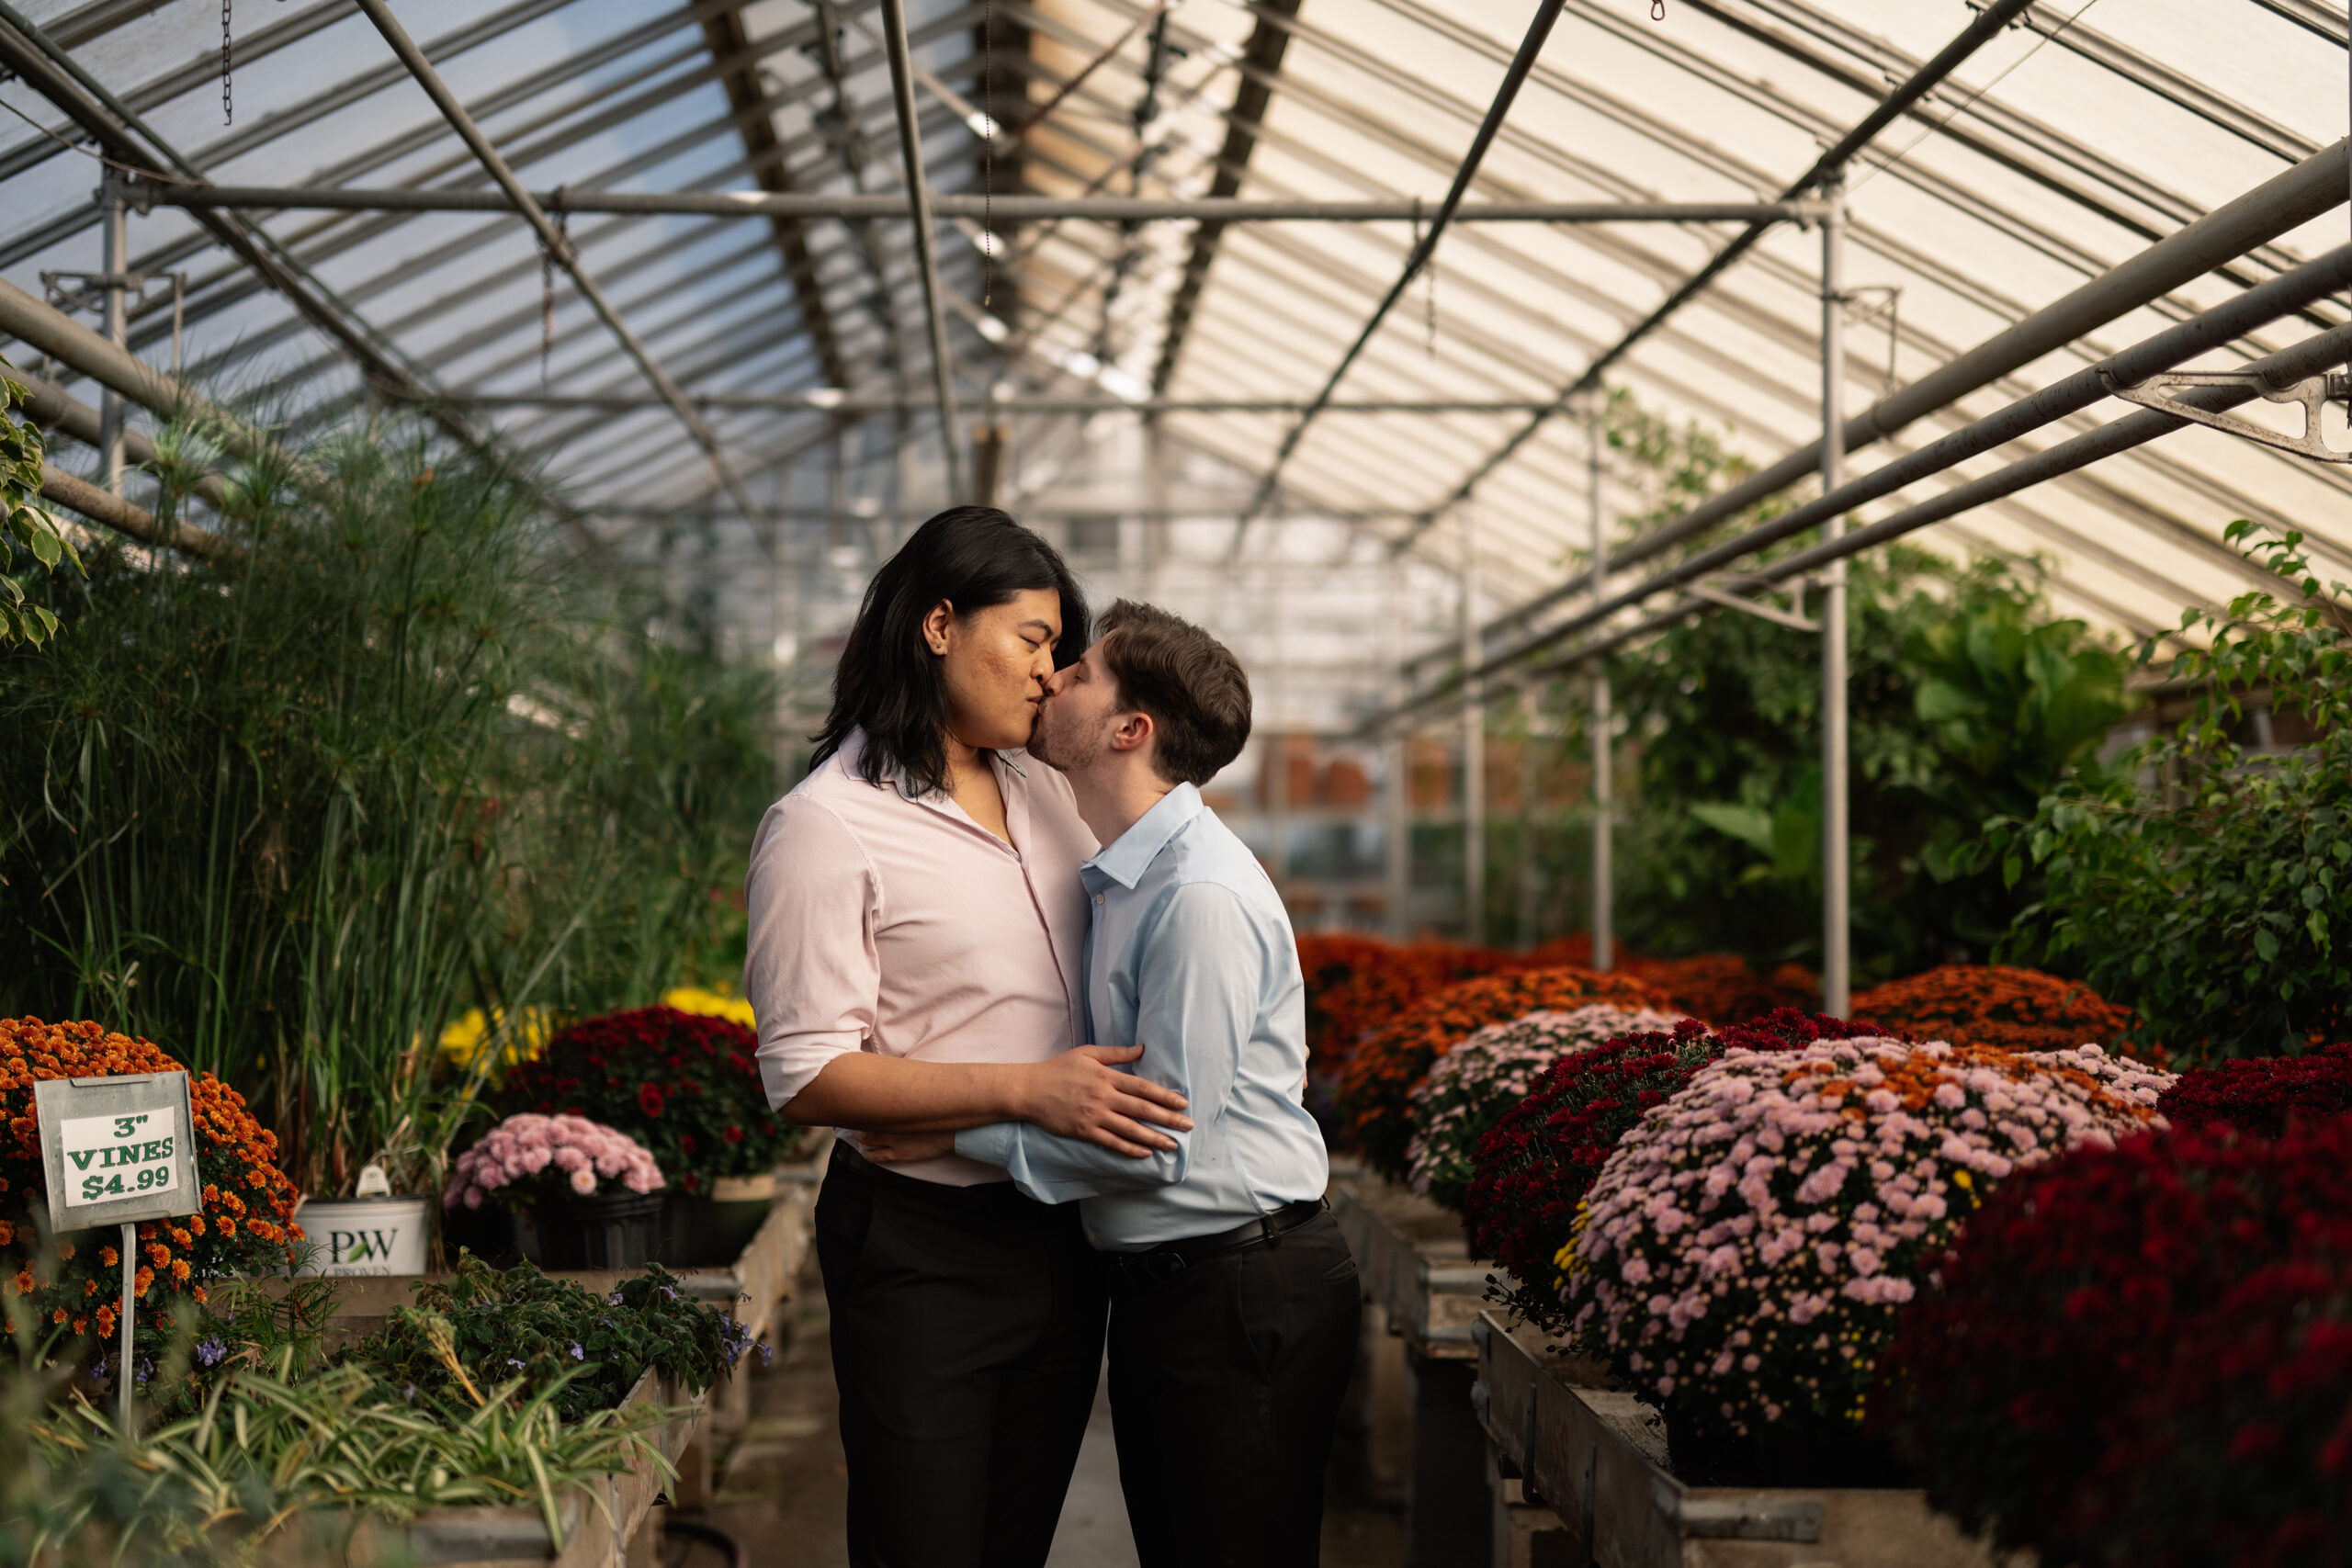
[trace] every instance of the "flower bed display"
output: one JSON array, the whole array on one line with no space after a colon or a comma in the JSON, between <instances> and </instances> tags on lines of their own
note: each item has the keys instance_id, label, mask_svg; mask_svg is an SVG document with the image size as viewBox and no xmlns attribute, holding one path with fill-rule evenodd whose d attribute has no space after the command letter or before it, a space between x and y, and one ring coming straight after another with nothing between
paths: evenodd
<instances>
[{"instance_id":1,"label":"flower bed display","mask_svg":"<svg viewBox=\"0 0 2352 1568\"><path fill-rule=\"evenodd\" d=\"M763 1175L788 1155L799 1132L770 1112L756 1065L757 1037L750 1028L725 1018L659 1006L604 1016L566 1029L554 1037L537 1060L519 1066L508 1077L503 1097L509 1111L580 1116L626 1133L645 1147L674 1186L689 1194L706 1193L715 1179Z\"/></svg>"},{"instance_id":2,"label":"flower bed display","mask_svg":"<svg viewBox=\"0 0 2352 1568\"><path fill-rule=\"evenodd\" d=\"M1595 1003L1564 1011L1542 1010L1478 1030L1438 1060L1411 1095L1413 1131L1407 1155L1408 1186L1459 1213L1474 1173L1474 1152L1496 1122L1527 1097L1536 1079L1562 1056L1627 1034L1671 1031L1682 1019L1672 1012Z\"/></svg>"},{"instance_id":3,"label":"flower bed display","mask_svg":"<svg viewBox=\"0 0 2352 1568\"><path fill-rule=\"evenodd\" d=\"M665 1187L665 1179L652 1156L628 1135L578 1116L524 1113L506 1118L456 1159L442 1201L445 1208L478 1209L490 1201L507 1208L628 1192L642 1196Z\"/></svg>"},{"instance_id":4,"label":"flower bed display","mask_svg":"<svg viewBox=\"0 0 2352 1568\"><path fill-rule=\"evenodd\" d=\"M2338 1562L2352 1548L2352 1119L2295 1124L2275 1140L2217 1125L2163 1132L2075 1154L2007 1184L1978 1212L1905 1317L1884 1366L1882 1424L1918 1468L1935 1504L2009 1545L2032 1545L2045 1561L2102 1565Z\"/></svg>"},{"instance_id":5,"label":"flower bed display","mask_svg":"<svg viewBox=\"0 0 2352 1568\"><path fill-rule=\"evenodd\" d=\"M1540 1010L1568 1009L1594 1001L1635 1008L1659 1005L1653 992L1628 977L1565 966L1503 973L1456 984L1411 1005L1364 1039L1341 1067L1337 1098L1337 1134L1342 1143L1362 1151L1375 1169L1395 1179L1404 1177L1406 1150L1411 1137L1410 1093L1438 1058L1478 1029Z\"/></svg>"},{"instance_id":6,"label":"flower bed display","mask_svg":"<svg viewBox=\"0 0 2352 1568\"><path fill-rule=\"evenodd\" d=\"M1503 1298L1510 1310L1558 1335L1568 1332L1557 1260L1569 1243L1587 1193L1623 1135L1732 1047L1769 1052L1847 1037L1854 1030L1842 1020L1779 1009L1750 1024L1712 1031L1696 1020L1685 1020L1668 1031L1628 1033L1561 1059L1537 1080L1530 1095L1505 1113L1474 1152L1474 1176L1464 1203L1473 1255L1501 1264L1520 1283Z\"/></svg>"},{"instance_id":7,"label":"flower bed display","mask_svg":"<svg viewBox=\"0 0 2352 1568\"><path fill-rule=\"evenodd\" d=\"M1625 971L1669 999L1674 1007L1706 1022L1719 1026L1746 1023L1784 1008L1810 1012L1818 1007L1822 997L1816 976L1794 964L1781 964L1768 976L1758 976L1739 954L1717 953L1669 959L1628 958L1623 964Z\"/></svg>"},{"instance_id":8,"label":"flower bed display","mask_svg":"<svg viewBox=\"0 0 2352 1568\"><path fill-rule=\"evenodd\" d=\"M118 1325L123 1262L111 1233L71 1233L57 1239L53 1257L43 1258L40 1235L47 1212L33 1089L36 1081L186 1070L151 1042L108 1032L96 1022L46 1023L26 1018L0 1021L0 1113L7 1133L0 1144L0 1257L14 1280L0 1288L28 1299L40 1325L89 1340L89 1353L103 1358ZM181 1306L201 1306L210 1281L236 1273L283 1272L302 1233L293 1223L294 1186L277 1166L277 1139L248 1112L243 1097L208 1073L191 1075L189 1087L202 1208L197 1214L141 1224L132 1282L141 1327L170 1333Z\"/></svg>"},{"instance_id":9,"label":"flower bed display","mask_svg":"<svg viewBox=\"0 0 2352 1568\"><path fill-rule=\"evenodd\" d=\"M1347 933L1309 934L1296 938L1306 987L1310 1062L1317 1072L1335 1073L1366 1032L1427 996L1467 978L1530 965L1527 956L1433 942L1397 944Z\"/></svg>"},{"instance_id":10,"label":"flower bed display","mask_svg":"<svg viewBox=\"0 0 2352 1568\"><path fill-rule=\"evenodd\" d=\"M2000 965L1945 965L1865 990L1853 998L1850 1011L1855 1022L1871 1024L1910 1038L2021 1051L2052 1051L2095 1043L2111 1052L2156 1058L2155 1054L2122 1043L2134 1021L2130 1010L2109 1003L2085 985L2030 970Z\"/></svg>"},{"instance_id":11,"label":"flower bed display","mask_svg":"<svg viewBox=\"0 0 2352 1568\"><path fill-rule=\"evenodd\" d=\"M421 1281L414 1288L415 1306L396 1309L387 1325L337 1358L414 1391L414 1398L431 1407L463 1415L479 1394L503 1384L516 1402L551 1393L559 1414L568 1422L618 1405L649 1369L686 1393L698 1393L727 1375L750 1346L748 1335L729 1314L682 1294L673 1277L655 1264L600 1295L571 1280L550 1279L527 1263L500 1271L468 1255L447 1282Z\"/></svg>"},{"instance_id":12,"label":"flower bed display","mask_svg":"<svg viewBox=\"0 0 2352 1568\"><path fill-rule=\"evenodd\" d=\"M2279 1137L2295 1120L2322 1120L2352 1111L2352 1043L2337 1043L2301 1057L2233 1059L2212 1067L2186 1070L2165 1096L2158 1109L2175 1127L2222 1122L2264 1136Z\"/></svg>"},{"instance_id":13,"label":"flower bed display","mask_svg":"<svg viewBox=\"0 0 2352 1568\"><path fill-rule=\"evenodd\" d=\"M1563 1303L1578 1346L1603 1358L1639 1396L1664 1408L1679 1471L1757 1484L1835 1480L1838 1464L1861 1461L1867 1398L1899 1313L1986 1190L2018 1170L2081 1143L2103 1144L2148 1125L2167 1077L2089 1047L2043 1054L1862 1037L1819 1041L1792 1053L1732 1049L1623 1135L1589 1192L1565 1262Z\"/></svg>"}]
</instances>

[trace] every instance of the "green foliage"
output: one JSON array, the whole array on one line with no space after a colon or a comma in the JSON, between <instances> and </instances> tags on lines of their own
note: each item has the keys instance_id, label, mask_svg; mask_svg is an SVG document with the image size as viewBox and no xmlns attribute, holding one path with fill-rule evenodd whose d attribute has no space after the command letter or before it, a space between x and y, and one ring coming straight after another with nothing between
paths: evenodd
<instances>
[{"instance_id":1,"label":"green foliage","mask_svg":"<svg viewBox=\"0 0 2352 1568\"><path fill-rule=\"evenodd\" d=\"M618 1404L648 1369L689 1393L698 1393L726 1376L746 1346L740 1328L729 1316L680 1292L675 1278L655 1264L601 1298L571 1280L550 1280L526 1262L501 1271L465 1253L448 1282L416 1285L416 1305L397 1308L389 1325L338 1358L401 1386L413 1386L419 1407L466 1409L493 1382L505 1382L529 1398L548 1398L566 1421Z\"/></svg>"},{"instance_id":2,"label":"green foliage","mask_svg":"<svg viewBox=\"0 0 2352 1568\"><path fill-rule=\"evenodd\" d=\"M92 554L86 615L105 634L65 638L40 660L0 651L0 1013L100 1017L231 1081L282 1136L288 1171L312 1193L346 1192L361 1164L381 1160L402 1189L437 1191L445 1150L499 1043L455 1073L432 1048L446 1022L469 1006L514 1021L648 1001L726 934L729 908L712 895L739 878L743 837L772 793L765 681L649 631L659 612L612 563L582 560L531 488L501 468L401 426L352 431L233 474L226 528L244 547L234 560L147 566L112 547ZM202 437L166 429L164 446L202 456Z\"/></svg>"},{"instance_id":3,"label":"green foliage","mask_svg":"<svg viewBox=\"0 0 2352 1568\"><path fill-rule=\"evenodd\" d=\"M464 1411L424 1407L364 1366L346 1364L297 1376L288 1355L266 1369L240 1365L210 1389L197 1410L143 1434L125 1434L84 1401L36 1428L35 1440L52 1469L69 1471L126 1450L146 1495L105 1534L143 1561L200 1561L223 1524L258 1540L294 1519L297 1527L323 1524L322 1514L405 1520L423 1509L473 1506L535 1506L557 1542L564 1540L561 1501L576 1486L643 1460L673 1475L649 1430L676 1414L655 1406L596 1410L568 1420L558 1413L566 1386L560 1382L526 1394L516 1379L491 1386ZM88 1506L56 1518L52 1539L69 1541L96 1535Z\"/></svg>"},{"instance_id":4,"label":"green foliage","mask_svg":"<svg viewBox=\"0 0 2352 1568\"><path fill-rule=\"evenodd\" d=\"M65 559L80 570L80 558L51 516L39 505L46 446L39 429L14 417L10 412L26 399L25 388L5 376L8 362L0 356L0 649L18 641L37 647L56 635L62 623L50 608L28 599L17 557L29 556L33 568L45 574Z\"/></svg>"},{"instance_id":5,"label":"green foliage","mask_svg":"<svg viewBox=\"0 0 2352 1568\"><path fill-rule=\"evenodd\" d=\"M2079 771L2025 812L1992 824L1979 852L2013 884L2037 870L2047 881L2041 898L2020 913L2007 954L2030 961L2075 965L2101 994L2139 1010L2142 1039L2165 1043L2180 1061L2298 1054L2312 1043L2345 1039L2352 998L2352 924L2339 916L2352 859L2352 589L2318 579L2292 534L2251 544L2246 555L2278 576L2278 590L2248 592L2223 608L2186 611L2182 632L2205 631L2209 645L2177 656L2172 675L2194 688L2195 707L2173 733L2147 742L2110 773ZM2282 756L2264 756L2243 742L2245 704L2263 693L2272 714L2301 718L2317 733L2310 745ZM2226 530L2231 543L2245 541L2256 526L2241 520Z\"/></svg>"},{"instance_id":6,"label":"green foliage","mask_svg":"<svg viewBox=\"0 0 2352 1568\"><path fill-rule=\"evenodd\" d=\"M1980 561L1964 568L1900 547L1849 562L1849 726L1858 972L1866 976L1906 973L1961 954L1984 955L2030 893L2012 890L1962 852L1991 816L2024 807L2094 750L2121 712L2126 658L2097 645L2081 622L2048 619L2034 571ZM1724 612L1680 623L1650 644L1611 660L1611 682L1638 746L1621 916L1627 942L1656 952L1737 951L1761 965L1818 955L1821 814L1818 639L1758 617Z\"/></svg>"}]
</instances>

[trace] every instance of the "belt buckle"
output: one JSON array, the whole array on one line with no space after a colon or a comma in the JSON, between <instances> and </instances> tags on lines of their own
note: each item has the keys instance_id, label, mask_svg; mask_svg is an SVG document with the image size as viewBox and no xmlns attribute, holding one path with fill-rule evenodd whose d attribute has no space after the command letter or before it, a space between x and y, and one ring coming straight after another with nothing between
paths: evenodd
<instances>
[{"instance_id":1,"label":"belt buckle","mask_svg":"<svg viewBox=\"0 0 2352 1568\"><path fill-rule=\"evenodd\" d=\"M1153 1285L1163 1285L1172 1282L1187 1270L1188 1263L1179 1252L1154 1252L1146 1254L1136 1260L1136 1268L1147 1282Z\"/></svg>"}]
</instances>

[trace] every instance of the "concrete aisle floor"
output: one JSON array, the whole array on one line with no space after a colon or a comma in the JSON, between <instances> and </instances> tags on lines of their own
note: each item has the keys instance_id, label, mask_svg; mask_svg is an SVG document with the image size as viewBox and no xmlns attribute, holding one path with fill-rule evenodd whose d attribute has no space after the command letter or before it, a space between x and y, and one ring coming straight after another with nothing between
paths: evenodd
<instances>
[{"instance_id":1,"label":"concrete aisle floor","mask_svg":"<svg viewBox=\"0 0 2352 1568\"><path fill-rule=\"evenodd\" d=\"M720 1485L712 1506L696 1517L731 1536L748 1551L751 1568L848 1568L843 1522L847 1477L840 1448L822 1292L812 1265L793 1304L791 1335L769 1367L754 1374L752 1417L722 1461ZM1047 1568L1134 1568L1137 1561L1119 1487L1107 1398L1100 1393ZM1327 1510L1323 1558L1326 1568L1403 1568L1406 1545L1400 1518L1378 1509L1335 1506ZM719 1559L707 1547L695 1549L689 1568L708 1568ZM667 1557L676 1562L682 1543L673 1542Z\"/></svg>"}]
</instances>

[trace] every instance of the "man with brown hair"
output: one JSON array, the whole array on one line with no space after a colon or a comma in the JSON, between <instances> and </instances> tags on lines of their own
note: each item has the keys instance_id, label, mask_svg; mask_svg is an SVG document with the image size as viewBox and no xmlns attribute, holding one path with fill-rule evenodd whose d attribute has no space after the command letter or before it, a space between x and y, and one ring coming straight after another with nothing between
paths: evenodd
<instances>
[{"instance_id":1,"label":"man with brown hair","mask_svg":"<svg viewBox=\"0 0 2352 1568\"><path fill-rule=\"evenodd\" d=\"M1023 1191L1049 1203L1077 1200L1089 1240L1107 1257L1112 1280L1111 1390L1124 1490L1143 1568L1291 1568L1318 1558L1322 1475L1359 1335L1361 1303L1353 1261L1322 1201L1329 1168L1319 1130L1302 1104L1306 1060L1303 984L1293 934L1280 897L1253 854L1202 802L1198 788L1239 754L1251 725L1249 681L1232 653L1199 628L1157 607L1120 602L1101 619L1102 634L1079 662L1051 677L1028 752L1065 773L1080 813L1104 847L1080 868L1092 915L1085 964L1091 1042L1144 1050L1130 1070L1186 1098L1193 1126L1120 1152L1011 1122L955 1134L955 1153L1007 1169ZM892 1135L868 1144L875 1158L914 1158L930 1151L922 1135Z\"/></svg>"}]
</instances>

